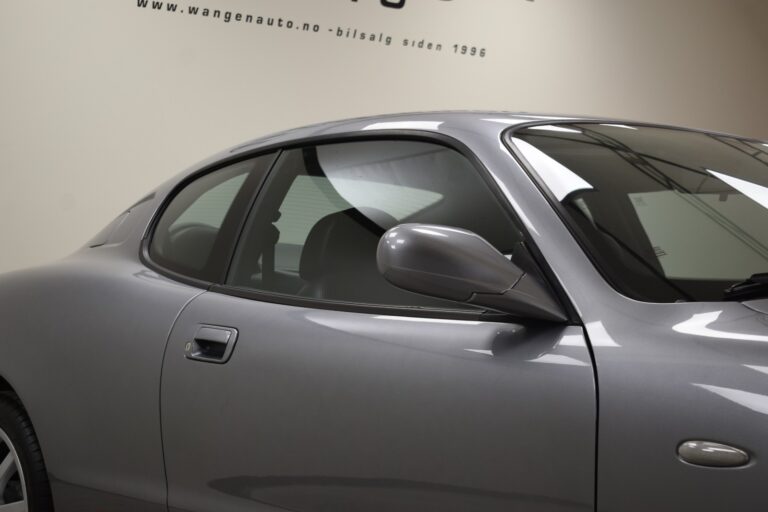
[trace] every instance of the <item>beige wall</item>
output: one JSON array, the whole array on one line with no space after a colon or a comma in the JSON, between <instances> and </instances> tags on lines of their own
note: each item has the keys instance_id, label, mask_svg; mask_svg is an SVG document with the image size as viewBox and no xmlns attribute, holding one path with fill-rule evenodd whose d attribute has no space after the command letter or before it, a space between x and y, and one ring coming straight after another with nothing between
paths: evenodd
<instances>
[{"instance_id":1,"label":"beige wall","mask_svg":"<svg viewBox=\"0 0 768 512\"><path fill-rule=\"evenodd\" d=\"M266 133L311 122L365 114L432 109L499 109L615 116L708 128L768 138L768 75L765 1L749 0L408 0L403 10L384 9L377 0L179 0L180 4L283 17L322 26L317 34L138 9L136 0L4 0L0 5L0 238L0 272L59 258L77 248L120 211L164 179L220 149ZM391 46L336 38L337 25L390 34L395 40ZM403 37L440 41L446 46L440 54L400 46ZM453 56L451 45L465 42L487 48L486 58Z\"/></svg>"}]
</instances>

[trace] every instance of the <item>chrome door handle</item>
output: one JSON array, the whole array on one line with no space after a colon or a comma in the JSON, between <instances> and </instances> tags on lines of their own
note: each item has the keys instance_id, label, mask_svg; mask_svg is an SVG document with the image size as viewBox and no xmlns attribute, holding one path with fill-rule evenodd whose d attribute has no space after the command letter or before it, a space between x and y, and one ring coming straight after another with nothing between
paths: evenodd
<instances>
[{"instance_id":1,"label":"chrome door handle","mask_svg":"<svg viewBox=\"0 0 768 512\"><path fill-rule=\"evenodd\" d=\"M230 358L236 342L238 333L236 329L232 328L204 325L199 327L192 341L188 342L185 347L185 357L192 360L220 364L226 363Z\"/></svg>"}]
</instances>

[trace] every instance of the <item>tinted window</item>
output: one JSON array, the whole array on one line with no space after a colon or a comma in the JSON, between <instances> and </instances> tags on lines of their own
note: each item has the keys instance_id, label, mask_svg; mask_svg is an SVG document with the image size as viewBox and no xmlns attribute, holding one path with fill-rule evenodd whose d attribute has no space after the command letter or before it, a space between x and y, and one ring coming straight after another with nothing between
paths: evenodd
<instances>
[{"instance_id":1,"label":"tinted window","mask_svg":"<svg viewBox=\"0 0 768 512\"><path fill-rule=\"evenodd\" d=\"M670 129L627 125L582 123L532 127L514 132L511 139L562 206L575 234L610 281L625 294L640 300L660 302L683 300L714 301L723 299L726 287L768 270L768 145L729 137Z\"/></svg>"},{"instance_id":2,"label":"tinted window","mask_svg":"<svg viewBox=\"0 0 768 512\"><path fill-rule=\"evenodd\" d=\"M170 270L196 279L213 280L221 274L226 263L223 251L227 249L236 233L238 218L242 219L254 187L265 175L275 155L268 155L234 164L201 177L183 188L170 202L157 223L149 250L151 259ZM231 229L224 229L226 223Z\"/></svg>"},{"instance_id":3,"label":"tinted window","mask_svg":"<svg viewBox=\"0 0 768 512\"><path fill-rule=\"evenodd\" d=\"M239 287L327 300L372 304L451 308L456 304L427 298L401 290L389 284L378 273L375 256L379 239L385 231L401 223L412 222L439 224L464 228L480 234L504 253L511 254L521 235L472 164L457 151L434 144L411 141L367 141L325 145L283 152L248 223L228 279L229 284Z\"/></svg>"}]
</instances>

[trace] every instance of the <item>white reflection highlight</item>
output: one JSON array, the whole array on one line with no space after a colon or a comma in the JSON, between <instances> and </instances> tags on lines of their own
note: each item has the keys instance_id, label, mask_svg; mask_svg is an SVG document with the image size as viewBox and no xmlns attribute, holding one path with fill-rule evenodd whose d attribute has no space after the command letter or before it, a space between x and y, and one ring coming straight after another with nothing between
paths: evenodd
<instances>
[{"instance_id":1,"label":"white reflection highlight","mask_svg":"<svg viewBox=\"0 0 768 512\"><path fill-rule=\"evenodd\" d=\"M521 120L507 119L506 119L484 118L486 119L482 119L483 121L497 123L512 126L510 125L520 124L526 121Z\"/></svg>"},{"instance_id":2,"label":"white reflection highlight","mask_svg":"<svg viewBox=\"0 0 768 512\"><path fill-rule=\"evenodd\" d=\"M443 122L429 121L397 121L393 122L381 122L368 125L362 129L366 131L373 130L396 129L418 129L435 130L439 129Z\"/></svg>"},{"instance_id":3,"label":"white reflection highlight","mask_svg":"<svg viewBox=\"0 0 768 512\"><path fill-rule=\"evenodd\" d=\"M534 126L527 128L530 130L545 131L565 133L572 133L579 134L583 133L581 130L559 126L549 125L545 125L541 126Z\"/></svg>"},{"instance_id":4,"label":"white reflection highlight","mask_svg":"<svg viewBox=\"0 0 768 512\"><path fill-rule=\"evenodd\" d=\"M691 318L673 326L673 330L680 333L694 335L703 337L723 339L731 339L747 341L768 342L768 336L762 335L757 335L733 332L723 331L710 328L709 325L717 321L722 313L722 311L716 311L712 312L695 314Z\"/></svg>"},{"instance_id":5,"label":"white reflection highlight","mask_svg":"<svg viewBox=\"0 0 768 512\"><path fill-rule=\"evenodd\" d=\"M534 359L527 361L533 363L553 364L558 365L579 366L583 367L585 366L589 366L589 364L574 358L568 356L553 354L546 354Z\"/></svg>"},{"instance_id":6,"label":"white reflection highlight","mask_svg":"<svg viewBox=\"0 0 768 512\"><path fill-rule=\"evenodd\" d=\"M640 129L638 128L620 124L601 124L600 126L617 128L624 129L632 130L636 131Z\"/></svg>"},{"instance_id":7,"label":"white reflection highlight","mask_svg":"<svg viewBox=\"0 0 768 512\"><path fill-rule=\"evenodd\" d=\"M743 366L745 367L756 371L764 374L768 374L768 367L764 366L744 365Z\"/></svg>"},{"instance_id":8,"label":"white reflection highlight","mask_svg":"<svg viewBox=\"0 0 768 512\"><path fill-rule=\"evenodd\" d=\"M441 231L448 231L461 234L467 234L467 231L459 228L454 228L447 226L440 226Z\"/></svg>"},{"instance_id":9,"label":"white reflection highlight","mask_svg":"<svg viewBox=\"0 0 768 512\"><path fill-rule=\"evenodd\" d=\"M567 121L578 120L578 118L570 117L547 116L545 115L534 115L524 114L520 116L528 119L551 120L561 120L561 121L565 120Z\"/></svg>"},{"instance_id":10,"label":"white reflection highlight","mask_svg":"<svg viewBox=\"0 0 768 512\"><path fill-rule=\"evenodd\" d=\"M490 350L470 349L463 349L468 352L469 352L483 355L491 357L493 357L493 352Z\"/></svg>"},{"instance_id":11,"label":"white reflection highlight","mask_svg":"<svg viewBox=\"0 0 768 512\"><path fill-rule=\"evenodd\" d=\"M708 447L701 450L706 453L714 453L718 452L729 453L733 453L733 449L725 448Z\"/></svg>"},{"instance_id":12,"label":"white reflection highlight","mask_svg":"<svg viewBox=\"0 0 768 512\"><path fill-rule=\"evenodd\" d=\"M707 172L714 176L767 209L768 209L768 188L751 182L730 176L708 169Z\"/></svg>"},{"instance_id":13,"label":"white reflection highlight","mask_svg":"<svg viewBox=\"0 0 768 512\"><path fill-rule=\"evenodd\" d=\"M447 238L449 236L444 233L441 233L441 232L429 229L423 228L414 228L413 230L420 233L430 235L436 236L443 237Z\"/></svg>"},{"instance_id":14,"label":"white reflection highlight","mask_svg":"<svg viewBox=\"0 0 768 512\"><path fill-rule=\"evenodd\" d=\"M536 227L531 220L526 214L524 209L521 208L504 182L499 179L496 174L492 174L493 179L497 185L502 191L504 195L527 228L538 237L540 234ZM518 165L514 158L507 148L505 147L503 143L499 142L500 149L504 152Z\"/></svg>"},{"instance_id":15,"label":"white reflection highlight","mask_svg":"<svg viewBox=\"0 0 768 512\"><path fill-rule=\"evenodd\" d=\"M534 146L520 139L512 138L515 144L537 173L541 177L558 201L562 201L566 197L572 193L583 190L592 190L593 188L589 183L572 171Z\"/></svg>"},{"instance_id":16,"label":"white reflection highlight","mask_svg":"<svg viewBox=\"0 0 768 512\"><path fill-rule=\"evenodd\" d=\"M763 414L768 414L768 396L744 391L735 389L696 383L692 383L692 385L713 393L732 402L747 408L753 411Z\"/></svg>"},{"instance_id":17,"label":"white reflection highlight","mask_svg":"<svg viewBox=\"0 0 768 512\"><path fill-rule=\"evenodd\" d=\"M589 338L590 342L593 347L612 347L610 348L620 347L609 334L601 321L597 321L595 322L590 322L585 325Z\"/></svg>"},{"instance_id":18,"label":"white reflection highlight","mask_svg":"<svg viewBox=\"0 0 768 512\"><path fill-rule=\"evenodd\" d=\"M564 335L559 342L557 346L562 347L568 346L569 347L586 347L585 341L583 336L579 335Z\"/></svg>"},{"instance_id":19,"label":"white reflection highlight","mask_svg":"<svg viewBox=\"0 0 768 512\"><path fill-rule=\"evenodd\" d=\"M480 325L484 322L476 321L455 320L449 319L438 319L426 318L410 317L388 316L381 315L373 317L375 319L381 320L413 322L420 323L424 323L460 325L471 326Z\"/></svg>"}]
</instances>

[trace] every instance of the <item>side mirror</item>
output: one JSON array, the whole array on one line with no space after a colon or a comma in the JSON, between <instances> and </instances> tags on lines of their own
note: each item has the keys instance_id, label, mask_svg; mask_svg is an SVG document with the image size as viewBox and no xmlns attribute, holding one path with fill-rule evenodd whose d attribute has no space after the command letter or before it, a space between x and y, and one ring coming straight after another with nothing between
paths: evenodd
<instances>
[{"instance_id":1,"label":"side mirror","mask_svg":"<svg viewBox=\"0 0 768 512\"><path fill-rule=\"evenodd\" d=\"M517 316L564 323L567 319L561 308L545 287L510 261L479 235L466 230L444 226L420 224L402 224L387 231L380 240L377 251L377 261L378 269L387 281L402 289L438 298L486 307Z\"/></svg>"}]
</instances>

